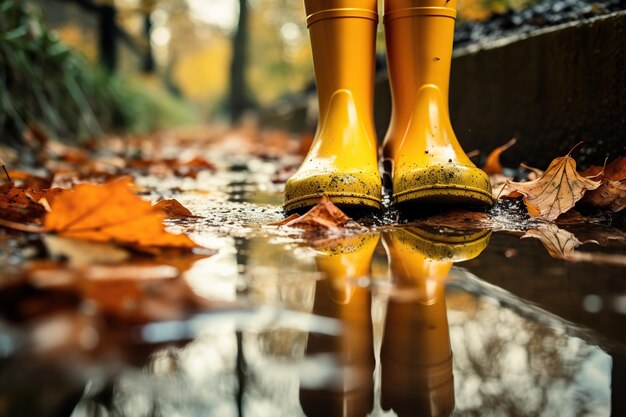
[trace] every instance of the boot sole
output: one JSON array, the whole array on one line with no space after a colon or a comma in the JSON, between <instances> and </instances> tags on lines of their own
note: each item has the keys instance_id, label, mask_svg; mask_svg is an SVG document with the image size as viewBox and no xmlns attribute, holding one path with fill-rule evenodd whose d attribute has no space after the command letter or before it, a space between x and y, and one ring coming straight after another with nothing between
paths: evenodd
<instances>
[{"instance_id":1,"label":"boot sole","mask_svg":"<svg viewBox=\"0 0 626 417\"><path fill-rule=\"evenodd\" d=\"M411 189L392 195L393 204L400 207L404 206L422 204L464 205L475 206L489 206L493 204L494 200L492 194L481 189L459 185L454 186L449 184L435 185Z\"/></svg>"},{"instance_id":2,"label":"boot sole","mask_svg":"<svg viewBox=\"0 0 626 417\"><path fill-rule=\"evenodd\" d=\"M325 195L329 197L334 204L343 209L351 211L380 211L382 208L382 201L372 196L350 193L326 193ZM322 197L319 194L303 196L289 200L282 205L286 213L304 212L317 205Z\"/></svg>"}]
</instances>

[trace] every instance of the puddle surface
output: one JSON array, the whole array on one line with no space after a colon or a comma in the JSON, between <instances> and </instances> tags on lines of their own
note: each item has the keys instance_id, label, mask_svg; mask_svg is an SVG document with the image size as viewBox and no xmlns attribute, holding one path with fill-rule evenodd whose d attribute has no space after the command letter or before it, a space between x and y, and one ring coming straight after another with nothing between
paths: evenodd
<instances>
[{"instance_id":1,"label":"puddle surface","mask_svg":"<svg viewBox=\"0 0 626 417\"><path fill-rule=\"evenodd\" d=\"M100 266L80 271L80 283L71 280L76 271L53 264L32 270L17 253L27 247L36 252L39 244L3 239L1 263L4 275L0 289L0 416L244 416L248 417L309 416L626 416L626 284L624 267L568 262L551 258L536 239L519 240L519 234L485 230L453 231L404 225L393 227L382 224L357 235L322 239L311 244L299 231L262 225L282 219L280 187L270 181L276 168L269 162L250 160L245 165L193 180L139 179L149 199L175 198L201 218L170 222L171 230L186 230L199 243L217 250L216 255L131 263L121 267ZM595 249L624 254L624 243L610 239Z\"/></svg>"}]
</instances>

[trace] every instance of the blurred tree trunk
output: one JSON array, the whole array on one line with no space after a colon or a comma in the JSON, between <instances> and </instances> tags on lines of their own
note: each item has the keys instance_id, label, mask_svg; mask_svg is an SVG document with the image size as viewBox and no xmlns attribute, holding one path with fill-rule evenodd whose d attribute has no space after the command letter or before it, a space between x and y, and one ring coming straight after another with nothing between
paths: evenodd
<instances>
[{"instance_id":1,"label":"blurred tree trunk","mask_svg":"<svg viewBox=\"0 0 626 417\"><path fill-rule=\"evenodd\" d=\"M146 43L144 55L142 61L142 72L149 74L154 73L156 68L153 52L151 44L151 36L152 26L151 17L149 13L144 14L144 22L143 33Z\"/></svg>"},{"instance_id":2,"label":"blurred tree trunk","mask_svg":"<svg viewBox=\"0 0 626 417\"><path fill-rule=\"evenodd\" d=\"M239 0L239 16L237 29L232 39L232 57L230 69L230 93L229 102L230 118L232 123L236 123L240 121L243 114L252 104L248 94L248 90L245 77L245 71L247 66L248 40L248 31L249 27L248 22L248 9L247 0Z\"/></svg>"},{"instance_id":3,"label":"blurred tree trunk","mask_svg":"<svg viewBox=\"0 0 626 417\"><path fill-rule=\"evenodd\" d=\"M116 16L116 10L114 6L106 5L98 6L99 32L99 37L98 41L99 45L99 60L102 66L110 73L114 72L117 66L117 50L116 37L117 33Z\"/></svg>"}]
</instances>

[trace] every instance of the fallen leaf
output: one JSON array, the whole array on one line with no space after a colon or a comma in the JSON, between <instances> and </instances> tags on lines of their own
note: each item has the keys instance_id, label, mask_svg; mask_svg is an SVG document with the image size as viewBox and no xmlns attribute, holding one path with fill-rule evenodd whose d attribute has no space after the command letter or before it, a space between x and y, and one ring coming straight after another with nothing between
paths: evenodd
<instances>
[{"instance_id":1,"label":"fallen leaf","mask_svg":"<svg viewBox=\"0 0 626 417\"><path fill-rule=\"evenodd\" d=\"M584 170L579 172L580 175L587 178L599 178L604 175L604 169L605 167L593 165L588 168Z\"/></svg>"},{"instance_id":2,"label":"fallen leaf","mask_svg":"<svg viewBox=\"0 0 626 417\"><path fill-rule=\"evenodd\" d=\"M527 231L521 238L534 238L539 239L552 257L559 259L568 259L574 249L583 244L575 235L565 230L560 228L554 224L545 224Z\"/></svg>"},{"instance_id":3,"label":"fallen leaf","mask_svg":"<svg viewBox=\"0 0 626 417\"><path fill-rule=\"evenodd\" d=\"M174 170L177 176L182 176L196 178L199 172L205 170L215 171L215 165L211 163L200 157L196 157L188 161L182 163L178 162L174 165Z\"/></svg>"},{"instance_id":4,"label":"fallen leaf","mask_svg":"<svg viewBox=\"0 0 626 417\"><path fill-rule=\"evenodd\" d=\"M156 203L153 207L161 212L165 217L170 219L175 218L196 218L200 217L192 214L190 210L183 206L180 202L175 199L169 199L167 200L162 200Z\"/></svg>"},{"instance_id":5,"label":"fallen leaf","mask_svg":"<svg viewBox=\"0 0 626 417\"><path fill-rule=\"evenodd\" d=\"M583 203L598 208L607 209L613 212L618 212L626 208L626 180L615 181L606 177L602 179L600 187L587 193L582 200Z\"/></svg>"},{"instance_id":6,"label":"fallen leaf","mask_svg":"<svg viewBox=\"0 0 626 417\"><path fill-rule=\"evenodd\" d=\"M626 157L620 157L604 167L596 166L592 166L579 173L586 178L592 177L597 178L602 181L600 187L587 193L583 198L582 203L590 206L609 210L613 212L618 212L622 210L626 207Z\"/></svg>"},{"instance_id":7,"label":"fallen leaf","mask_svg":"<svg viewBox=\"0 0 626 417\"><path fill-rule=\"evenodd\" d=\"M492 193L493 197L497 199L506 198L517 198L521 196L521 194L510 187L509 185L513 178L502 174L494 174L489 177L492 189Z\"/></svg>"},{"instance_id":8,"label":"fallen leaf","mask_svg":"<svg viewBox=\"0 0 626 417\"><path fill-rule=\"evenodd\" d=\"M604 170L604 176L613 180L618 181L626 179L626 157L621 157L608 164Z\"/></svg>"},{"instance_id":9,"label":"fallen leaf","mask_svg":"<svg viewBox=\"0 0 626 417\"><path fill-rule=\"evenodd\" d=\"M95 241L144 246L188 248L197 246L185 235L175 235L165 231L162 214L148 202L143 200L131 191L129 178L125 177L118 180L102 184L84 184L63 192L55 198L51 213L47 214L44 220L45 231L54 232L64 237Z\"/></svg>"},{"instance_id":10,"label":"fallen leaf","mask_svg":"<svg viewBox=\"0 0 626 417\"><path fill-rule=\"evenodd\" d=\"M490 153L487 158L485 165L482 169L489 175L502 174L502 167L499 159L501 154L512 146L517 142L517 138L513 138L505 144L497 148Z\"/></svg>"},{"instance_id":11,"label":"fallen leaf","mask_svg":"<svg viewBox=\"0 0 626 417\"><path fill-rule=\"evenodd\" d=\"M299 214L294 213L294 214L289 215L288 217L279 221L267 224L269 225L267 226L281 226L285 225L290 222L301 217Z\"/></svg>"},{"instance_id":12,"label":"fallen leaf","mask_svg":"<svg viewBox=\"0 0 626 417\"><path fill-rule=\"evenodd\" d=\"M323 231L327 231L340 232L345 230L346 225L352 220L332 202L329 197L324 195L318 204L302 216L294 217L289 221L282 224L284 226L303 229L310 232Z\"/></svg>"},{"instance_id":13,"label":"fallen leaf","mask_svg":"<svg viewBox=\"0 0 626 417\"><path fill-rule=\"evenodd\" d=\"M13 222L26 223L39 223L45 214L45 208L39 203L28 197L29 192L35 194L33 190L26 190L14 187L13 183L7 183L0 186L0 219Z\"/></svg>"},{"instance_id":14,"label":"fallen leaf","mask_svg":"<svg viewBox=\"0 0 626 417\"><path fill-rule=\"evenodd\" d=\"M576 161L570 157L571 150L566 156L554 159L545 172L535 180L521 183L509 182L509 187L519 192L524 196L524 202L531 216L553 221L561 214L572 208L577 201L581 199L587 190L593 190L598 188L602 182L583 177L576 172Z\"/></svg>"},{"instance_id":15,"label":"fallen leaf","mask_svg":"<svg viewBox=\"0 0 626 417\"><path fill-rule=\"evenodd\" d=\"M41 177L43 176L34 175L26 171L19 170L9 169L6 175L9 176L12 182L15 182L17 188L27 189L31 189L35 191L41 191L51 187L51 178Z\"/></svg>"}]
</instances>

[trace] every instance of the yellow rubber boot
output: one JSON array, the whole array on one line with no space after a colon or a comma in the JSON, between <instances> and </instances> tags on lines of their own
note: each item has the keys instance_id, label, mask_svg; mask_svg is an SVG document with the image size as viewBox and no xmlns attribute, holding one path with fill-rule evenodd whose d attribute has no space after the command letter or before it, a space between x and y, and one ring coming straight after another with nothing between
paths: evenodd
<instances>
[{"instance_id":1,"label":"yellow rubber boot","mask_svg":"<svg viewBox=\"0 0 626 417\"><path fill-rule=\"evenodd\" d=\"M376 0L305 0L307 19L311 40L319 105L319 119L317 131L312 146L300 168L285 184L284 210L288 212L300 211L313 206L319 202L322 194L326 194L337 206L381 209L381 179L377 164L377 144L373 121L373 95L375 36L378 16Z\"/></svg>"},{"instance_id":2,"label":"yellow rubber boot","mask_svg":"<svg viewBox=\"0 0 626 417\"><path fill-rule=\"evenodd\" d=\"M489 205L494 203L488 176L474 165L463 151L451 126L448 109L448 91L456 9L456 0L385 0L384 19L388 66L393 102L391 123L383 145L384 167L392 176L392 200L396 204L436 202L450 204Z\"/></svg>"},{"instance_id":3,"label":"yellow rubber boot","mask_svg":"<svg viewBox=\"0 0 626 417\"><path fill-rule=\"evenodd\" d=\"M463 234L443 234L413 227L388 231L383 236L389 259L389 264L395 287L389 299L387 309L387 322L382 349L382 403L384 408L394 410L399 416L449 417L454 409L454 388L452 370L452 356L445 301L445 281L454 262L469 259L478 255L487 245L490 231L482 231ZM396 387L412 387L402 389Z\"/></svg>"}]
</instances>

